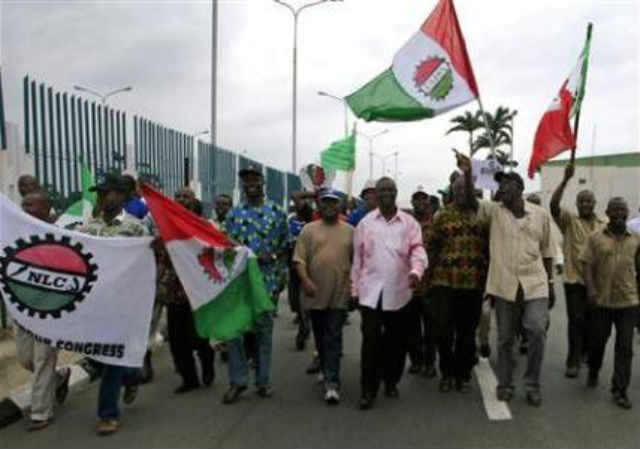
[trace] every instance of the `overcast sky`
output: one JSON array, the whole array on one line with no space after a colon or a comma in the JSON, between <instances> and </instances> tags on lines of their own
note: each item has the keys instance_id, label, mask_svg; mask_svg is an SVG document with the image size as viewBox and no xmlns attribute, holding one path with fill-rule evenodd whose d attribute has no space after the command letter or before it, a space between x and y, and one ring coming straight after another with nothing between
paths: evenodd
<instances>
[{"instance_id":1,"label":"overcast sky","mask_svg":"<svg viewBox=\"0 0 640 449\"><path fill-rule=\"evenodd\" d=\"M82 84L104 91L131 84L135 90L111 98L111 105L192 134L210 126L211 49L211 5L209 1L2 1L2 73L10 120L22 123L21 79L26 73L61 90L71 91L74 84ZM587 22L594 22L591 63L580 127L579 155L639 151L639 2L635 0L455 0L455 4L485 108L492 111L500 104L518 110L515 126L515 154L520 163L519 171L525 175L537 123L576 61L584 43ZM341 97L354 91L390 65L395 52L413 35L434 7L437 0L346 0L341 3L327 3L302 11L299 22L299 49L298 164L318 161L320 151L343 134L344 108L338 101L316 95L320 89ZM291 169L291 103L293 18L287 10L270 0L219 0L218 144L282 169ZM450 147L467 151L466 134L444 136L453 116L478 107L473 102L434 119L410 123L360 123L358 129L370 135L386 128L391 131L374 142L374 151L382 155L399 150L400 192L403 204L419 183L432 193L444 185L454 164ZM368 143L360 138L355 183L357 193L368 176ZM374 176L381 175L380 159L374 161ZM538 182L528 182L528 191L539 188ZM393 158L387 158L387 168L393 168ZM290 0L296 6L309 1Z\"/></svg>"}]
</instances>

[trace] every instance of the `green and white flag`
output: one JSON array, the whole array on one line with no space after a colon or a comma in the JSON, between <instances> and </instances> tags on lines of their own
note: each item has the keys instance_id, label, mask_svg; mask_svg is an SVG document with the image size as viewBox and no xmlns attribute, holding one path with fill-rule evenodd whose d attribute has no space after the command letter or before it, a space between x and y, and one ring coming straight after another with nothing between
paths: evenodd
<instances>
[{"instance_id":1,"label":"green and white flag","mask_svg":"<svg viewBox=\"0 0 640 449\"><path fill-rule=\"evenodd\" d=\"M143 194L151 212L176 272L187 295L193 312L196 330L201 337L212 338L221 341L233 339L253 329L259 316L265 312L274 310L274 306L267 291L255 254L247 246L235 246L224 233L217 229L207 221L195 215L174 201L146 185L142 185Z\"/></svg>"},{"instance_id":2,"label":"green and white flag","mask_svg":"<svg viewBox=\"0 0 640 449\"><path fill-rule=\"evenodd\" d=\"M334 142L325 150L321 152L321 164L323 168L345 171L353 171L355 168L355 156L356 136L355 127L351 135L343 139Z\"/></svg>"},{"instance_id":3,"label":"green and white flag","mask_svg":"<svg viewBox=\"0 0 640 449\"><path fill-rule=\"evenodd\" d=\"M392 66L345 99L356 116L367 121L411 121L430 118L472 101L479 96L478 89L463 36L452 0L441 0L419 30L395 55Z\"/></svg>"},{"instance_id":4,"label":"green and white flag","mask_svg":"<svg viewBox=\"0 0 640 449\"><path fill-rule=\"evenodd\" d=\"M91 217L93 209L96 203L96 192L90 192L89 189L94 183L93 177L88 167L84 164L82 164L82 198L71 205L56 221L56 225L63 228L71 229L78 225L86 223Z\"/></svg>"}]
</instances>

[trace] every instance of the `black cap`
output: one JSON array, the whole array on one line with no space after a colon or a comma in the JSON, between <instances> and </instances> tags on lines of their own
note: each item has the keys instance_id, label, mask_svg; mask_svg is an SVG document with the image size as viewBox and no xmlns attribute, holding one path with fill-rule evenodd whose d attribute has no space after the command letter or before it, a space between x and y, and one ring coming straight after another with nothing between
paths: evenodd
<instances>
[{"instance_id":1,"label":"black cap","mask_svg":"<svg viewBox=\"0 0 640 449\"><path fill-rule=\"evenodd\" d=\"M522 178L518 173L514 172L497 172L494 176L494 180L500 184L503 180L511 180L515 182L520 186L523 191L524 189L524 182Z\"/></svg>"},{"instance_id":2,"label":"black cap","mask_svg":"<svg viewBox=\"0 0 640 449\"><path fill-rule=\"evenodd\" d=\"M250 174L254 174L263 177L263 174L261 170L256 167L252 165L250 165L245 168L241 169L239 172L239 177L242 178Z\"/></svg>"},{"instance_id":3,"label":"black cap","mask_svg":"<svg viewBox=\"0 0 640 449\"><path fill-rule=\"evenodd\" d=\"M107 173L98 179L95 185L89 188L89 191L93 192L96 191L106 192L111 191L123 192L124 193L128 192L128 187L127 183L120 175L112 173Z\"/></svg>"}]
</instances>

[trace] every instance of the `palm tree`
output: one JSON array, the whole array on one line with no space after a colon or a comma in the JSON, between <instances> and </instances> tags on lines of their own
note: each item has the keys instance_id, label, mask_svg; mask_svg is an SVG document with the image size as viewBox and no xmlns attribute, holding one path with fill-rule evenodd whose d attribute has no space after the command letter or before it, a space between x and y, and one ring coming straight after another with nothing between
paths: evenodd
<instances>
[{"instance_id":1,"label":"palm tree","mask_svg":"<svg viewBox=\"0 0 640 449\"><path fill-rule=\"evenodd\" d=\"M474 132L484 125L481 119L480 111L473 112L465 111L464 115L457 116L451 119L451 122L456 124L445 133L447 135L453 132L463 131L469 133L469 153L471 157L473 155L474 141L473 136Z\"/></svg>"},{"instance_id":2,"label":"palm tree","mask_svg":"<svg viewBox=\"0 0 640 449\"><path fill-rule=\"evenodd\" d=\"M517 114L516 110L511 111L508 107L499 106L494 115L488 112L484 112L492 138L496 149L503 145L510 145L512 142L512 135L513 131L511 123L513 117ZM485 129L484 133L477 137L473 144L473 149L472 154L484 148L490 148L491 146L488 132Z\"/></svg>"}]
</instances>

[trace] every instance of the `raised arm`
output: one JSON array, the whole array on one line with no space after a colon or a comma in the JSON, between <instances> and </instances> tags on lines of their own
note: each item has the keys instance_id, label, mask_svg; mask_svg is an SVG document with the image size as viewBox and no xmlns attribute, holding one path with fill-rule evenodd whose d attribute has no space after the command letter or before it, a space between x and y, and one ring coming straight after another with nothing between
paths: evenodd
<instances>
[{"instance_id":1,"label":"raised arm","mask_svg":"<svg viewBox=\"0 0 640 449\"><path fill-rule=\"evenodd\" d=\"M573 164L569 163L565 168L564 176L561 182L554 192L551 198L550 207L551 214L554 220L558 226L562 229L561 220L561 210L560 205L565 188L569 181L574 175L575 170Z\"/></svg>"}]
</instances>

